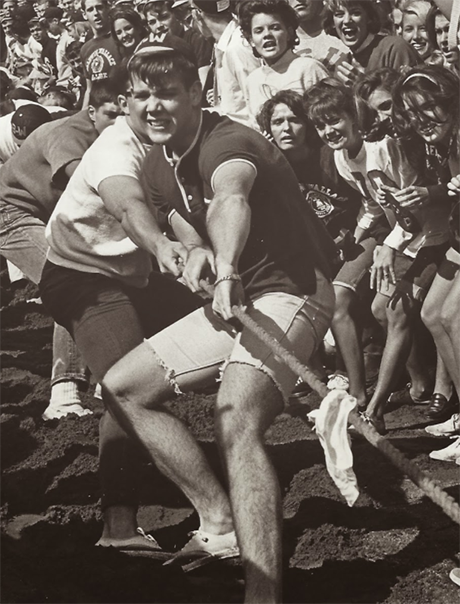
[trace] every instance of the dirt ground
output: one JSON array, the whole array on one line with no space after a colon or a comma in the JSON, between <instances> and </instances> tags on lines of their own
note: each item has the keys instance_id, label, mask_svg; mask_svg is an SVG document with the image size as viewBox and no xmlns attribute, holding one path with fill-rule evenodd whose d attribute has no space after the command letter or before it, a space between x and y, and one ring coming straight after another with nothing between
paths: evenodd
<instances>
[{"instance_id":1,"label":"dirt ground","mask_svg":"<svg viewBox=\"0 0 460 604\"><path fill-rule=\"evenodd\" d=\"M2 354L1 462L2 466L1 513L2 530L1 603L242 603L244 585L240 566L220 562L186 574L146 558L135 558L94 547L102 529L98 501L97 452L98 421L103 411L101 402L93 398L94 385L84 398L94 415L44 423L41 416L49 398L52 323L39 305L26 301L36 295L34 288L21 282L11 287L3 269L1 298ZM459 601L458 589L448 578L448 573L458 562L459 528L406 477L365 440L353 438L354 466L361 494L353 509L348 507L326 472L322 449L305 415L320 403L315 394L287 408L267 434L268 449L279 476L283 495L284 526L283 541L284 575L284 603L454 604ZM181 546L198 523L189 502L148 463L143 469L143 493L139 521L145 530L152 533L166 550ZM459 468L455 464L429 460L428 451L446 446L448 440L431 438L423 431L427 422L422 408L403 407L387 415L390 441L435 479L458 501ZM170 405L190 426L218 470L212 425L213 395L186 396Z\"/></svg>"}]
</instances>

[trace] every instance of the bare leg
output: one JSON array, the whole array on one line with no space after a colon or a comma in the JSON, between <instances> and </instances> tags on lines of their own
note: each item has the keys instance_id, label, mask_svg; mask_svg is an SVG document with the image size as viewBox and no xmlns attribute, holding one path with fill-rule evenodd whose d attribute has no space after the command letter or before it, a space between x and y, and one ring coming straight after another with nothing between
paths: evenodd
<instances>
[{"instance_id":1,"label":"bare leg","mask_svg":"<svg viewBox=\"0 0 460 604\"><path fill-rule=\"evenodd\" d=\"M445 365L438 351L437 350L437 355L436 372L434 392L441 394L447 399L451 398L453 387L452 381Z\"/></svg>"},{"instance_id":2,"label":"bare leg","mask_svg":"<svg viewBox=\"0 0 460 604\"><path fill-rule=\"evenodd\" d=\"M145 342L129 353L109 370L103 382L103 390L104 398L114 416L127 433L139 441L160 470L178 486L190 500L198 513L203 531L215 534L224 534L233 530L233 525L229 501L223 488L214 475L201 449L192 435L183 423L159 407L166 400L174 395L174 390L166 376L166 372L157 361L150 346Z\"/></svg>"},{"instance_id":3,"label":"bare leg","mask_svg":"<svg viewBox=\"0 0 460 604\"><path fill-rule=\"evenodd\" d=\"M410 391L411 396L416 400L421 398L424 393L431 390L432 380L427 372L422 353L423 351L422 345L414 327L412 324L412 335L413 333L412 343L407 361L406 362L406 367L409 374L411 386Z\"/></svg>"},{"instance_id":4,"label":"bare leg","mask_svg":"<svg viewBox=\"0 0 460 604\"><path fill-rule=\"evenodd\" d=\"M246 576L246 602L261 604L281 602L281 528L282 518L280 490L277 477L264 446L264 434L283 406L281 395L268 376L251 366L233 363L226 368L218 397L216 412L216 432L229 476L230 494L236 530Z\"/></svg>"},{"instance_id":5,"label":"bare leg","mask_svg":"<svg viewBox=\"0 0 460 604\"><path fill-rule=\"evenodd\" d=\"M458 394L460 390L460 312L459 314L460 306L460 271L457 272L451 288L443 304L441 314L441 323L447 334L450 339L454 356L456 369L451 376Z\"/></svg>"},{"instance_id":6,"label":"bare leg","mask_svg":"<svg viewBox=\"0 0 460 604\"><path fill-rule=\"evenodd\" d=\"M441 313L443 309L443 305L450 299L449 295L452 288L454 275L449 279L438 272L429 291L422 308L421 316L424 323L429 330L435 342L437 350L443 361L449 374L454 382L455 387L458 393L459 383L459 379L454 377L459 373L459 367L454 348L454 343L449 334L446 330L441 320ZM451 306L458 315L458 298L448 302L446 309ZM442 270L445 264L443 264L440 270ZM456 279L458 279L458 271L456 271L457 275Z\"/></svg>"},{"instance_id":7,"label":"bare leg","mask_svg":"<svg viewBox=\"0 0 460 604\"><path fill-rule=\"evenodd\" d=\"M375 305L379 310L374 314L378 315L381 307L385 304L388 323L388 329L387 338L382 358L379 375L375 391L367 410L368 417L382 419L385 405L397 377L406 363L410 353L413 339L412 327L412 313L416 311L413 307L409 310L401 300L390 306L387 305L388 298L378 293L374 301L373 310Z\"/></svg>"},{"instance_id":8,"label":"bare leg","mask_svg":"<svg viewBox=\"0 0 460 604\"><path fill-rule=\"evenodd\" d=\"M336 285L334 289L336 297L336 308L331 327L333 334L342 356L348 376L350 385L349 390L350 394L357 399L358 405L362 407L366 405L367 401L365 386L365 376L364 361L361 343L361 339L355 322L351 314L351 306L356 303L356 294L352 291L343 287Z\"/></svg>"}]
</instances>

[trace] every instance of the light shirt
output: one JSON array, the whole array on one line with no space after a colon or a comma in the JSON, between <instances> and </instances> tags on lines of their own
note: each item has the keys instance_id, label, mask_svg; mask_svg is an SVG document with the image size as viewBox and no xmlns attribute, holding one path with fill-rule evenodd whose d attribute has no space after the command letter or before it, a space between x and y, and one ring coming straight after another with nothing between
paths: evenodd
<instances>
[{"instance_id":1,"label":"light shirt","mask_svg":"<svg viewBox=\"0 0 460 604\"><path fill-rule=\"evenodd\" d=\"M318 35L313 37L305 33L303 29L299 27L296 32L299 39L299 44L294 48L294 52L299 55L309 57L318 60L329 70L331 74L334 72L336 65L348 59L350 52L343 42L336 37L328 34L323 30Z\"/></svg>"},{"instance_id":2,"label":"light shirt","mask_svg":"<svg viewBox=\"0 0 460 604\"><path fill-rule=\"evenodd\" d=\"M312 86L330 75L320 62L310 58L298 56L289 49L274 65L263 64L249 75L246 82L246 102L249 110L251 126L256 126L256 117L263 104L281 90L293 90L301 95Z\"/></svg>"},{"instance_id":3,"label":"light shirt","mask_svg":"<svg viewBox=\"0 0 460 604\"><path fill-rule=\"evenodd\" d=\"M419 173L408 161L399 143L390 137L385 137L382 141L364 142L357 156L351 160L347 150L335 151L334 156L338 172L351 186L360 191L363 196L363 205L358 216L358 226L368 230L384 213L393 229L384 241L386 245L411 257L415 257L419 250L423 247L442 244L447 240L447 221L448 211L443 209L441 204L432 204L416 210L410 209L421 225L421 232L413 234L406 231L398 224L391 209L381 207L378 202L377 192L381 184L401 189L414 185L421 185Z\"/></svg>"},{"instance_id":4,"label":"light shirt","mask_svg":"<svg viewBox=\"0 0 460 604\"><path fill-rule=\"evenodd\" d=\"M46 237L50 247L47 258L54 264L83 272L102 274L122 281L131 286L144 287L147 283L152 266L150 256L147 252L139 248L127 235L119 221L109 212L98 192L99 186L105 179L116 176L129 176L138 179L146 153L151 148L140 141L128 124L124 116L119 116L114 125L107 127L84 155L57 204L52 214L46 229Z\"/></svg>"},{"instance_id":5,"label":"light shirt","mask_svg":"<svg viewBox=\"0 0 460 604\"><path fill-rule=\"evenodd\" d=\"M236 21L230 21L214 48L214 57L215 61L214 72L214 107L222 114L226 115L243 124L247 124L249 117L244 91L247 77L260 65L260 61L253 55L251 47L245 39Z\"/></svg>"}]
</instances>

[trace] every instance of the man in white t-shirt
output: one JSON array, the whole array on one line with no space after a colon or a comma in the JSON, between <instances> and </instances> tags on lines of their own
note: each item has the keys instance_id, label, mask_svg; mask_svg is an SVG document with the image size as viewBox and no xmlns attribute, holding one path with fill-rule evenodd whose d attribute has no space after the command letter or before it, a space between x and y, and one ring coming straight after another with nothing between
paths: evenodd
<instances>
[{"instance_id":1,"label":"man in white t-shirt","mask_svg":"<svg viewBox=\"0 0 460 604\"><path fill-rule=\"evenodd\" d=\"M141 84L135 88L128 80L126 71L121 68L116 81L127 91L118 98L124 115L105 130L83 157L55 208L47 226L46 236L50 247L40 286L43 303L55 320L70 332L96 380L100 383L110 367L144 340L200 306L203 301L184 286L152 270L152 256L156 255L160 269L179 277L181 264L185 259L185 249L179 244L171 242L160 230L154 215L145 202L139 178L142 163L151 143L149 136L151 129L159 126L151 123L149 89ZM165 557L155 540L147 538L137 530L138 481L139 475L137 449L111 414L106 413L101 422L100 467L104 529L98 545L130 552L144 550L159 558ZM146 48L131 59L130 65L148 60L150 49ZM120 448L126 452L124 467L115 461Z\"/></svg>"}]
</instances>

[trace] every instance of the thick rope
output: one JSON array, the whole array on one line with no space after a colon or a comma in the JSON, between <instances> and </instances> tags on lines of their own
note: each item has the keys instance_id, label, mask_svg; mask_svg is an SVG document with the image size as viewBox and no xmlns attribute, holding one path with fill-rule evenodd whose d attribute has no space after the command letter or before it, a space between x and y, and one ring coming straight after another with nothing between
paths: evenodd
<instances>
[{"instance_id":1,"label":"thick rope","mask_svg":"<svg viewBox=\"0 0 460 604\"><path fill-rule=\"evenodd\" d=\"M403 472L435 503L455 522L460 524L460 507L453 498L449 495L429 476L408 459L385 438L380 435L375 429L361 418L357 412L353 410L349 415L349 420L362 435L374 446L380 450ZM238 306L233 306L232 310L236 318L268 346L278 356L282 359L295 374L299 376L324 399L330 391L307 366L303 365L298 359L260 326Z\"/></svg>"}]
</instances>

